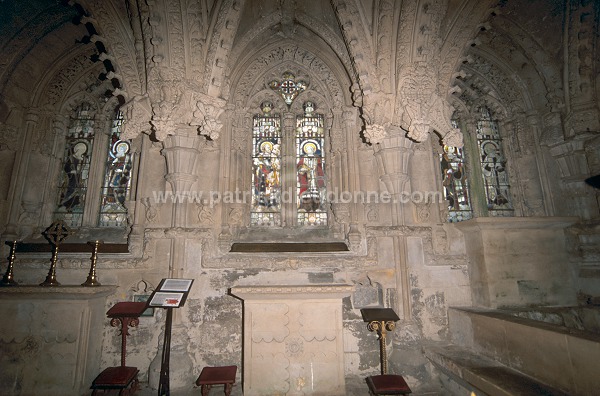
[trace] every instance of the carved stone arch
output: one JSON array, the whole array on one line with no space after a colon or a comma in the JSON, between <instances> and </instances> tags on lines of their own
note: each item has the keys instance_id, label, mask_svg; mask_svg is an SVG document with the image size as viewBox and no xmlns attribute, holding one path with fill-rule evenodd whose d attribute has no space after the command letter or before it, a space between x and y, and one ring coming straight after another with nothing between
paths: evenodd
<instances>
[{"instance_id":1,"label":"carved stone arch","mask_svg":"<svg viewBox=\"0 0 600 396\"><path fill-rule=\"evenodd\" d=\"M533 109L534 105L532 94L521 77L513 67L500 58L488 51L473 50L473 62L466 64L463 68L471 77L466 80L467 84L475 76L476 76L497 92L505 102L510 103L512 107L519 108L523 110ZM538 85L543 84L543 81L534 76L538 81Z\"/></svg>"},{"instance_id":2,"label":"carved stone arch","mask_svg":"<svg viewBox=\"0 0 600 396\"><path fill-rule=\"evenodd\" d=\"M461 100L457 96L451 95L449 99L449 104L454 108L453 115L457 118L469 122L473 121L473 116L469 107ZM451 118L452 120L452 115Z\"/></svg>"},{"instance_id":3,"label":"carved stone arch","mask_svg":"<svg viewBox=\"0 0 600 396\"><path fill-rule=\"evenodd\" d=\"M514 44L511 48L520 48L522 53L531 63L536 73L526 77L540 79L544 87L549 92L553 92L562 93L561 81L562 81L561 71L556 68L556 63L544 49L540 45L538 41L527 32L515 21L500 14L494 21L494 29L504 34L504 36L509 37Z\"/></svg>"},{"instance_id":4,"label":"carved stone arch","mask_svg":"<svg viewBox=\"0 0 600 396\"><path fill-rule=\"evenodd\" d=\"M248 102L248 97L255 92L264 88L264 77L275 70L280 75L288 69L300 70L310 77L310 88L321 90L332 107L342 107L346 103L350 103L350 90L342 88L342 83L349 83L348 76L340 75L338 67L333 67L310 49L295 43L287 42L271 46L256 54L253 59L242 63L237 69L233 70L231 88L232 96L238 105Z\"/></svg>"},{"instance_id":5,"label":"carved stone arch","mask_svg":"<svg viewBox=\"0 0 600 396\"><path fill-rule=\"evenodd\" d=\"M55 69L51 72L47 73L45 78L38 86L38 88L32 96L32 104L38 106L50 106L60 110L61 105L76 91L80 91L79 85L81 81L89 76L98 76L103 69L102 63L94 63L89 59L96 51L91 47L87 47L76 53L72 54L62 62L56 65Z\"/></svg>"},{"instance_id":6,"label":"carved stone arch","mask_svg":"<svg viewBox=\"0 0 600 396\"><path fill-rule=\"evenodd\" d=\"M133 37L126 29L130 24L128 20L124 20L128 14L125 8L125 2L118 2L100 1L88 2L84 0L75 0L89 16L84 21L93 25L98 34L92 39L101 41L107 51L105 55L109 56L116 73L120 76L119 80L122 85L121 90L131 97L142 94L144 81L145 63L136 57L140 52L136 50ZM120 5L122 9L114 9Z\"/></svg>"},{"instance_id":7,"label":"carved stone arch","mask_svg":"<svg viewBox=\"0 0 600 396\"><path fill-rule=\"evenodd\" d=\"M71 96L66 100L62 104L59 110L59 113L70 117L73 113L81 103L86 102L90 103L96 116L100 115L102 106L98 101L98 98L86 92L80 92L76 94Z\"/></svg>"},{"instance_id":8,"label":"carved stone arch","mask_svg":"<svg viewBox=\"0 0 600 396\"><path fill-rule=\"evenodd\" d=\"M108 119L112 119L115 117L117 110L119 106L119 101L117 97L113 96L99 109L99 113L106 117Z\"/></svg>"},{"instance_id":9,"label":"carved stone arch","mask_svg":"<svg viewBox=\"0 0 600 396\"><path fill-rule=\"evenodd\" d=\"M470 107L470 112L475 120L477 120L477 110L480 106L485 105L491 110L493 118L496 120L503 121L512 118L512 115L508 108L501 103L498 99L490 95L486 95L479 98L472 103Z\"/></svg>"}]
</instances>

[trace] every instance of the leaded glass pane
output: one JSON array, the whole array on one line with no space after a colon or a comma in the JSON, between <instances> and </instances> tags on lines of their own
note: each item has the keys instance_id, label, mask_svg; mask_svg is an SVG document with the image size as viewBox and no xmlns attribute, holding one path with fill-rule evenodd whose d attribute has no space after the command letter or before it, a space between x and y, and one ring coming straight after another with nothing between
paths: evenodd
<instances>
[{"instance_id":1,"label":"leaded glass pane","mask_svg":"<svg viewBox=\"0 0 600 396\"><path fill-rule=\"evenodd\" d=\"M490 110L486 107L480 107L480 117L477 123L477 135L483 180L486 196L489 216L511 216L513 208L510 199L510 189L509 180L506 167L506 159L503 152L500 135L499 135L497 122L492 119Z\"/></svg>"},{"instance_id":2,"label":"leaded glass pane","mask_svg":"<svg viewBox=\"0 0 600 396\"><path fill-rule=\"evenodd\" d=\"M252 150L253 160L253 171L252 182L253 188L251 218L251 225L260 226L281 226L281 124L279 115L271 115L272 105L268 102L262 104L263 115L253 116L253 146Z\"/></svg>"},{"instance_id":3,"label":"leaded glass pane","mask_svg":"<svg viewBox=\"0 0 600 396\"><path fill-rule=\"evenodd\" d=\"M90 162L92 153L94 137L94 120L89 103L83 103L77 110L75 117L71 121L67 132L65 150L62 163L62 167L60 179L57 209L55 213L55 219L61 219L68 227L78 227L82 225L89 173Z\"/></svg>"},{"instance_id":4,"label":"leaded glass pane","mask_svg":"<svg viewBox=\"0 0 600 396\"><path fill-rule=\"evenodd\" d=\"M113 121L108 146L108 153L101 195L101 203L99 217L99 226L108 227L121 227L126 225L127 217L127 209L124 203L128 198L131 182L132 157L131 150L130 141L120 139L121 130L123 122L123 116L120 111Z\"/></svg>"},{"instance_id":5,"label":"leaded glass pane","mask_svg":"<svg viewBox=\"0 0 600 396\"><path fill-rule=\"evenodd\" d=\"M323 116L314 112L314 104L307 101L304 105L304 115L297 117L296 132L297 186L297 192L298 226L322 226L327 225L326 188L324 149L324 126Z\"/></svg>"},{"instance_id":6,"label":"leaded glass pane","mask_svg":"<svg viewBox=\"0 0 600 396\"><path fill-rule=\"evenodd\" d=\"M270 88L279 93L282 97L287 105L290 106L293 102L297 95L303 91L308 87L308 83L301 80L296 82L296 78L293 73L289 72L285 72L282 77L282 81L274 80L269 83Z\"/></svg>"},{"instance_id":7,"label":"leaded glass pane","mask_svg":"<svg viewBox=\"0 0 600 396\"><path fill-rule=\"evenodd\" d=\"M464 152L462 148L443 145L443 154L440 154L440 160L444 192L444 196L448 205L448 222L456 222L472 218L472 214L470 202L470 197L464 159ZM457 124L453 120L453 127L458 128Z\"/></svg>"}]
</instances>

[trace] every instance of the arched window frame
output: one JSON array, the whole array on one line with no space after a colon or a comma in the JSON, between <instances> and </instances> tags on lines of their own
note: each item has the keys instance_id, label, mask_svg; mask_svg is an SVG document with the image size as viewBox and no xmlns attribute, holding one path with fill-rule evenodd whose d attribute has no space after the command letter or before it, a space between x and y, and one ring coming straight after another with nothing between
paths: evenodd
<instances>
[{"instance_id":1,"label":"arched window frame","mask_svg":"<svg viewBox=\"0 0 600 396\"><path fill-rule=\"evenodd\" d=\"M115 229L126 230L128 218L126 202L133 190L134 185L132 169L137 166L137 157L132 149L131 142L127 140L129 166L120 167L129 171L129 177L126 194L121 193L123 203L117 221L107 221L107 215L106 210L102 211L102 201L106 201L106 196L115 193L115 189L111 189L109 178L107 186L107 179L111 174L107 167L111 166L116 157L111 149L117 149L118 144L110 140L119 134L122 122L122 116L116 108L115 100L111 100L100 105L94 99L84 95L79 95L70 99L63 108L66 113L70 113L65 126L66 130L62 139L61 147L57 152L63 155L59 158L54 178L57 180L55 198L51 216L53 220L62 220L68 227L76 229L80 228ZM77 216L71 216L61 203L65 198L65 181L69 180L65 172L68 167L69 152L78 142L70 142L70 131L77 123L77 113L83 103L87 103L90 108L89 122L93 127L93 142L89 146L89 156L86 152L88 171L85 189L85 200ZM77 169L70 169L76 173Z\"/></svg>"},{"instance_id":2,"label":"arched window frame","mask_svg":"<svg viewBox=\"0 0 600 396\"><path fill-rule=\"evenodd\" d=\"M452 121L456 127L460 128L463 133L464 139L463 155L467 171L466 174L469 181L468 189L471 199L471 206L474 217L503 217L514 216L513 196L510 190L510 175L508 171L510 156L506 155L507 148L504 141L500 123L497 116L498 112L497 106L492 106L485 101L472 106L469 110L458 111L453 117ZM503 194L507 196L508 202L502 205L493 205L494 194L490 194L490 182L486 177L493 170L489 167L494 164L501 165L504 171L503 180L507 188ZM500 161L487 161L481 149L492 140L500 155ZM494 131L493 139L487 134L479 132L485 127ZM484 120L481 115L482 108L487 109L488 117ZM449 217L448 221L453 222ZM484 127L483 123L488 123Z\"/></svg>"},{"instance_id":3,"label":"arched window frame","mask_svg":"<svg viewBox=\"0 0 600 396\"><path fill-rule=\"evenodd\" d=\"M327 159L328 143L325 116L308 93L302 94L290 101L271 97L261 103L261 113L253 114L253 131L251 157L251 194L250 227L312 228L328 228L329 206L327 200ZM263 181L259 179L264 172L266 154L270 169L270 178L279 180L280 198L275 198L272 194L261 196L257 193L258 185ZM280 131L257 138L255 131L262 119L279 127ZM299 184L300 179L312 180L315 188L318 192L318 198L306 199L301 203L301 196L305 198L310 189ZM256 208L260 201L268 210L257 212ZM313 123L319 137L307 134L306 130L313 130ZM318 205L313 205L313 210L305 208L309 201L313 202L319 201ZM316 155L302 149L316 146ZM265 148L269 147L268 153L261 153L261 146ZM309 161L314 162L314 167L307 165ZM269 105L265 113L265 104ZM314 175L306 175L306 171ZM271 101L276 101L275 107ZM274 170L272 163L276 163ZM281 200L275 203L275 199Z\"/></svg>"}]
</instances>

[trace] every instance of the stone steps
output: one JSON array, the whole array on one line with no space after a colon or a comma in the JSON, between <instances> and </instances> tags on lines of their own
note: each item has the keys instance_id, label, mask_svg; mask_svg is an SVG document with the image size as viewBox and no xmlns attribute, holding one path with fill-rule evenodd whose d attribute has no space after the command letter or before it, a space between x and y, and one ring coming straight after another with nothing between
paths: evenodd
<instances>
[{"instance_id":1,"label":"stone steps","mask_svg":"<svg viewBox=\"0 0 600 396\"><path fill-rule=\"evenodd\" d=\"M475 353L469 349L454 345L424 346L425 356L462 388L475 393L478 396L486 395L495 396L567 396L567 394L542 383L521 373Z\"/></svg>"}]
</instances>

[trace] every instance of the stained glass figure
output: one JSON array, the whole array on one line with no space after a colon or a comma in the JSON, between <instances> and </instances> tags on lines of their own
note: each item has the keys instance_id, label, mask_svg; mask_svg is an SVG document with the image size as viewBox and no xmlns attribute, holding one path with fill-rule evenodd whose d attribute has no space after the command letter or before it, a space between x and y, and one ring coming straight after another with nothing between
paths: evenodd
<instances>
[{"instance_id":1,"label":"stained glass figure","mask_svg":"<svg viewBox=\"0 0 600 396\"><path fill-rule=\"evenodd\" d=\"M78 107L75 117L71 121L67 134L61 174L59 184L58 205L54 216L56 220L62 220L68 227L78 227L82 225L89 174L90 163L94 138L94 121L90 104L84 103Z\"/></svg>"},{"instance_id":2,"label":"stained glass figure","mask_svg":"<svg viewBox=\"0 0 600 396\"><path fill-rule=\"evenodd\" d=\"M315 106L312 102L306 101L303 106L305 114L297 117L296 132L297 183L297 205L298 213L297 218L299 226L321 226L327 224L326 189L324 150L324 126L323 115L314 113Z\"/></svg>"},{"instance_id":3,"label":"stained glass figure","mask_svg":"<svg viewBox=\"0 0 600 396\"><path fill-rule=\"evenodd\" d=\"M510 187L506 164L506 160L503 151L497 123L492 117L489 108L483 106L479 108L480 116L477 122L477 139L479 150L483 180L487 200L488 214L491 216L511 216L513 212L511 201Z\"/></svg>"},{"instance_id":4,"label":"stained glass figure","mask_svg":"<svg viewBox=\"0 0 600 396\"><path fill-rule=\"evenodd\" d=\"M279 115L271 114L273 106L271 102L263 102L261 106L263 114L254 116L253 121L253 170L252 183L253 187L251 217L251 225L260 226L281 226L281 123Z\"/></svg>"},{"instance_id":5,"label":"stained glass figure","mask_svg":"<svg viewBox=\"0 0 600 396\"><path fill-rule=\"evenodd\" d=\"M440 154L440 161L442 176L442 183L444 191L444 196L447 202L448 208L448 222L456 222L472 218L472 214L466 169L464 158L464 153L462 148L443 145L443 154ZM456 121L452 120L453 127L458 128Z\"/></svg>"},{"instance_id":6,"label":"stained glass figure","mask_svg":"<svg viewBox=\"0 0 600 396\"><path fill-rule=\"evenodd\" d=\"M308 87L308 83L304 81L295 81L295 77L293 73L289 72L285 72L282 77L282 81L274 80L269 83L270 88L279 93L282 97L287 105L290 106L295 98L303 91Z\"/></svg>"},{"instance_id":7,"label":"stained glass figure","mask_svg":"<svg viewBox=\"0 0 600 396\"><path fill-rule=\"evenodd\" d=\"M126 225L127 215L127 209L125 205L130 190L131 180L132 159L130 141L120 139L121 130L123 122L123 114L119 112L113 121L108 146L108 151L101 195L101 202L99 216L99 226L103 226L121 227Z\"/></svg>"}]
</instances>

